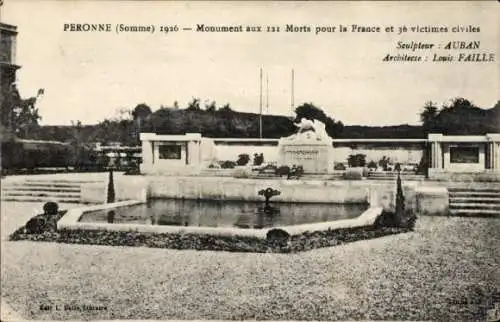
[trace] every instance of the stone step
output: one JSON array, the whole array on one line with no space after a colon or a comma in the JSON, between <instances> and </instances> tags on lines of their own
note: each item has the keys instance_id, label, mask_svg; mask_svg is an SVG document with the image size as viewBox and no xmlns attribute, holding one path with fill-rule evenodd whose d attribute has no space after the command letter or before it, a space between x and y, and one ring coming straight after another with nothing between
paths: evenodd
<instances>
[{"instance_id":1,"label":"stone step","mask_svg":"<svg viewBox=\"0 0 500 322\"><path fill-rule=\"evenodd\" d=\"M80 185L86 183L93 183L106 182L107 180L79 180L59 179L54 179L56 180L50 179L27 179L23 182L30 183L53 184L71 184Z\"/></svg>"},{"instance_id":2,"label":"stone step","mask_svg":"<svg viewBox=\"0 0 500 322\"><path fill-rule=\"evenodd\" d=\"M393 181L397 179L397 177L378 177L368 176L367 179L372 180L382 180ZM401 177L402 180L409 180L418 181L423 180L426 178L422 177Z\"/></svg>"},{"instance_id":3,"label":"stone step","mask_svg":"<svg viewBox=\"0 0 500 322\"><path fill-rule=\"evenodd\" d=\"M28 202L48 202L50 201L60 203L80 203L80 198L57 198L49 197L27 196L3 196L2 194L1 200L4 201Z\"/></svg>"},{"instance_id":4,"label":"stone step","mask_svg":"<svg viewBox=\"0 0 500 322\"><path fill-rule=\"evenodd\" d=\"M485 191L487 190L481 191L471 191L473 190L465 191L452 191L448 190L450 198L453 197L498 197L500 194L499 192L491 191Z\"/></svg>"},{"instance_id":5,"label":"stone step","mask_svg":"<svg viewBox=\"0 0 500 322\"><path fill-rule=\"evenodd\" d=\"M470 193L474 192L474 193L478 192L491 193L496 193L500 195L500 188L483 187L465 188L457 188L451 187L447 190L451 193L464 193L468 192Z\"/></svg>"},{"instance_id":6,"label":"stone step","mask_svg":"<svg viewBox=\"0 0 500 322\"><path fill-rule=\"evenodd\" d=\"M2 191L32 191L36 192L40 191L47 192L81 192L81 188L79 187L62 187L42 186L38 187L38 186L13 185L8 185L3 187L2 186Z\"/></svg>"},{"instance_id":7,"label":"stone step","mask_svg":"<svg viewBox=\"0 0 500 322\"><path fill-rule=\"evenodd\" d=\"M470 216L477 216L496 217L500 217L500 210L494 209L450 209L450 211L449 211L451 215Z\"/></svg>"},{"instance_id":8,"label":"stone step","mask_svg":"<svg viewBox=\"0 0 500 322\"><path fill-rule=\"evenodd\" d=\"M450 204L453 203L458 203L462 202L467 203L500 203L500 196L491 197L487 197L476 196L472 197L451 197L449 198Z\"/></svg>"},{"instance_id":9,"label":"stone step","mask_svg":"<svg viewBox=\"0 0 500 322\"><path fill-rule=\"evenodd\" d=\"M63 188L61 189L70 188L76 188L80 189L81 185L81 184L58 183L49 183L27 182L9 182L11 183L2 184L3 187L15 187L36 188Z\"/></svg>"},{"instance_id":10,"label":"stone step","mask_svg":"<svg viewBox=\"0 0 500 322\"><path fill-rule=\"evenodd\" d=\"M499 209L500 211L500 204L490 203L450 203L449 206L450 209Z\"/></svg>"},{"instance_id":11,"label":"stone step","mask_svg":"<svg viewBox=\"0 0 500 322\"><path fill-rule=\"evenodd\" d=\"M18 195L19 196L29 195L38 196L45 196L49 195L54 196L80 196L80 191L61 191L29 190L3 190L2 188L2 194L14 196Z\"/></svg>"}]
</instances>

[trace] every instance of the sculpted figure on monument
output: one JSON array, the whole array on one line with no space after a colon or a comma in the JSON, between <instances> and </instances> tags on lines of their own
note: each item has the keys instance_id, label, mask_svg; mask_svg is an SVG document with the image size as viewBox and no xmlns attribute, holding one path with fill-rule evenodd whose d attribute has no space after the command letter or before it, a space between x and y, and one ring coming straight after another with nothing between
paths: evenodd
<instances>
[{"instance_id":1,"label":"sculpted figure on monument","mask_svg":"<svg viewBox=\"0 0 500 322\"><path fill-rule=\"evenodd\" d=\"M316 139L320 140L329 137L325 129L325 125L323 122L316 120L311 121L303 117L299 123L293 123L298 129L297 133L291 136L290 138L297 138L302 137L305 133L306 138L310 138L311 133L307 133L312 131L315 135Z\"/></svg>"}]
</instances>

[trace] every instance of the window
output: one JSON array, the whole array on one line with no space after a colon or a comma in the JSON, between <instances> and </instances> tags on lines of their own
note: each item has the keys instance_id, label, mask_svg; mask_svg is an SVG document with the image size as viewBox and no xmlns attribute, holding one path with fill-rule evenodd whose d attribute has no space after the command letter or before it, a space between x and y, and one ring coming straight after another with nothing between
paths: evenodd
<instances>
[{"instance_id":1,"label":"window","mask_svg":"<svg viewBox=\"0 0 500 322\"><path fill-rule=\"evenodd\" d=\"M453 163L479 163L479 148L477 147L450 147L450 162Z\"/></svg>"},{"instance_id":2,"label":"window","mask_svg":"<svg viewBox=\"0 0 500 322\"><path fill-rule=\"evenodd\" d=\"M180 160L181 158L181 146L179 145L160 145L159 148L159 158L162 159L175 159Z\"/></svg>"}]
</instances>

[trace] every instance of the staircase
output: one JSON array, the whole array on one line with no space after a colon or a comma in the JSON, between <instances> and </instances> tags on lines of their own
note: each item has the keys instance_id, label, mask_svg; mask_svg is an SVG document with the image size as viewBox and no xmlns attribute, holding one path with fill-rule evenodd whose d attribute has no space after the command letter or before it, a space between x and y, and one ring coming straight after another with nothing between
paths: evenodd
<instances>
[{"instance_id":1,"label":"staircase","mask_svg":"<svg viewBox=\"0 0 500 322\"><path fill-rule=\"evenodd\" d=\"M6 201L35 202L46 202L51 201L61 203L80 203L81 188L81 184L92 182L100 182L98 181L57 180L47 179L27 179L23 180L2 182L1 187L1 200Z\"/></svg>"},{"instance_id":2,"label":"staircase","mask_svg":"<svg viewBox=\"0 0 500 322\"><path fill-rule=\"evenodd\" d=\"M397 172L379 172L373 171L368 173L367 179L372 180L380 180L395 181L397 177ZM411 172L402 172L400 173L402 181L403 180L417 181L421 181L425 179L425 175L415 174L417 173Z\"/></svg>"},{"instance_id":3,"label":"staircase","mask_svg":"<svg viewBox=\"0 0 500 322\"><path fill-rule=\"evenodd\" d=\"M448 188L449 194L449 211L451 215L470 216L483 216L500 217L500 188L489 188Z\"/></svg>"}]
</instances>

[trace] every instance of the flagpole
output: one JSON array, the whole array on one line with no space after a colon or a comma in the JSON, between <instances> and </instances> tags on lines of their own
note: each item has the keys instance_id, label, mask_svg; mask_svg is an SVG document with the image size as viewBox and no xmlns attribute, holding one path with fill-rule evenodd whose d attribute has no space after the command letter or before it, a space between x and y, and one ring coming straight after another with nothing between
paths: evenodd
<instances>
[{"instance_id":1,"label":"flagpole","mask_svg":"<svg viewBox=\"0 0 500 322\"><path fill-rule=\"evenodd\" d=\"M269 114L269 79L267 73L266 74L266 113Z\"/></svg>"},{"instance_id":2,"label":"flagpole","mask_svg":"<svg viewBox=\"0 0 500 322\"><path fill-rule=\"evenodd\" d=\"M293 117L294 109L294 70L292 67L291 80L291 111Z\"/></svg>"},{"instance_id":3,"label":"flagpole","mask_svg":"<svg viewBox=\"0 0 500 322\"><path fill-rule=\"evenodd\" d=\"M262 138L262 101L262 81L263 71L261 67L260 69L260 105L259 122L259 133L261 140Z\"/></svg>"}]
</instances>

